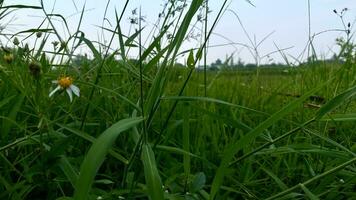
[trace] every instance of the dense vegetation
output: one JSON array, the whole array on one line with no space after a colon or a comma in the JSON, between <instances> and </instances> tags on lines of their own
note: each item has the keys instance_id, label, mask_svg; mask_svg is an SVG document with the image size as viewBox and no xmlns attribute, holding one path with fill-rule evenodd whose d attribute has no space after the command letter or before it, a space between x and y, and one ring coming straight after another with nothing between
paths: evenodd
<instances>
[{"instance_id":1,"label":"dense vegetation","mask_svg":"<svg viewBox=\"0 0 356 200\"><path fill-rule=\"evenodd\" d=\"M96 43L87 39L79 29L68 38L62 37L51 23L52 19L61 15L47 13L42 6L1 6L1 16L18 9L28 9L46 13L44 21L50 28L40 27L20 32L38 41L37 45L31 46L21 43L17 35L7 38L12 44L2 48L0 57L0 199L241 199L356 199L356 101L356 50L348 30L345 34L347 39L340 43L340 53L331 61L312 59L297 66L257 67L229 67L229 61L221 62L218 71L203 67L197 68L199 60L204 60L206 44L185 54L187 66L177 66L176 59L194 16L205 9L203 0L194 0L184 7L180 0L167 3L167 13L159 26L160 30L149 45L141 46L140 30L128 37L121 33L119 12L114 30L106 29L120 45L117 49L99 48ZM83 45L91 50L92 56L75 56L75 49ZM138 59L129 59L126 53L130 47L139 49ZM166 37L168 30L165 25L173 23L176 28L170 37ZM213 26L205 32L204 42L208 40ZM178 18L174 15L174 11L183 14ZM50 36L56 36L57 40L51 41ZM45 45L51 45L51 50L46 50Z\"/></svg>"}]
</instances>

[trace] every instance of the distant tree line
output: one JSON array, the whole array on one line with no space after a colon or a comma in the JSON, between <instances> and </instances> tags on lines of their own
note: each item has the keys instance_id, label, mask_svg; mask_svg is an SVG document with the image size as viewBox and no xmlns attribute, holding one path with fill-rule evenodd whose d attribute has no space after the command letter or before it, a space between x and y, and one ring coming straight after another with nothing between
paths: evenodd
<instances>
[{"instance_id":1,"label":"distant tree line","mask_svg":"<svg viewBox=\"0 0 356 200\"><path fill-rule=\"evenodd\" d=\"M280 63L276 63L262 64L258 65L251 63L244 63L240 58L235 64L233 59L227 59L227 61L222 61L221 59L217 59L217 60L206 66L206 69L210 71L229 70L253 69L257 68L272 69L280 69L292 67L292 66L286 64ZM299 63L297 66L293 64L293 67L307 66L315 65L319 65L322 63L338 63L340 64L344 62L337 55L333 55L330 59L320 60L312 56L310 57L304 62ZM90 58L86 55L77 55L73 60L73 65L77 66L81 66L86 64L90 65ZM138 64L138 60L133 59L129 59L129 62L134 66ZM174 67L181 68L185 68L185 65L177 62ZM203 65L199 65L196 70L204 70L205 67ZM117 63L126 64L121 60L116 60ZM147 63L143 63L144 66Z\"/></svg>"},{"instance_id":2,"label":"distant tree line","mask_svg":"<svg viewBox=\"0 0 356 200\"><path fill-rule=\"evenodd\" d=\"M222 62L222 60L221 59L217 59L216 61L207 66L207 69L211 71L226 70L246 69L252 69L257 68L257 65L252 63L248 63L246 64L239 59L237 63L234 63L232 59L228 60L228 62ZM288 65L280 63L271 63L269 64L263 64L258 66L258 67L265 68L283 68L288 67ZM199 65L198 70L203 70L204 68L204 66L200 66Z\"/></svg>"}]
</instances>

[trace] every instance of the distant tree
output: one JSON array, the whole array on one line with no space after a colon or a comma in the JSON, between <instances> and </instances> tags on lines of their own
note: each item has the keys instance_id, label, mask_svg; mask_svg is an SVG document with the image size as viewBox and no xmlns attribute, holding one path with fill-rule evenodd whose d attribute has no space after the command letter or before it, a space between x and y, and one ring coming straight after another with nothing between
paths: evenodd
<instances>
[{"instance_id":1,"label":"distant tree","mask_svg":"<svg viewBox=\"0 0 356 200\"><path fill-rule=\"evenodd\" d=\"M222 65L222 61L219 59L218 59L213 63L211 64L210 69L210 70L214 70L219 69Z\"/></svg>"},{"instance_id":2,"label":"distant tree","mask_svg":"<svg viewBox=\"0 0 356 200\"><path fill-rule=\"evenodd\" d=\"M244 63L240 57L238 60L237 66L236 64L237 68L243 68L244 67Z\"/></svg>"},{"instance_id":3,"label":"distant tree","mask_svg":"<svg viewBox=\"0 0 356 200\"><path fill-rule=\"evenodd\" d=\"M255 64L248 63L250 64L246 64L245 67L250 69L255 68L258 66Z\"/></svg>"},{"instance_id":4,"label":"distant tree","mask_svg":"<svg viewBox=\"0 0 356 200\"><path fill-rule=\"evenodd\" d=\"M215 64L219 66L220 65L222 65L222 61L219 59L218 58L215 62Z\"/></svg>"},{"instance_id":5,"label":"distant tree","mask_svg":"<svg viewBox=\"0 0 356 200\"><path fill-rule=\"evenodd\" d=\"M230 67L233 67L234 65L234 58L232 56L230 62Z\"/></svg>"}]
</instances>

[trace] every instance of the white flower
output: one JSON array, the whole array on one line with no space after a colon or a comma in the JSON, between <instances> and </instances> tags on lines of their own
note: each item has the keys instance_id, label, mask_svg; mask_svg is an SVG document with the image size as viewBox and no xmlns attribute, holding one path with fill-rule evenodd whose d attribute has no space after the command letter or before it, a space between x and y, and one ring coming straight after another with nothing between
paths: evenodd
<instances>
[{"instance_id":1,"label":"white flower","mask_svg":"<svg viewBox=\"0 0 356 200\"><path fill-rule=\"evenodd\" d=\"M77 96L79 97L80 95L80 89L76 86L71 83L73 83L73 79L71 77L67 76L62 76L64 77L61 77L57 80L52 81L52 83L57 84L57 86L54 90L50 92L49 97L50 97L55 93L60 90L64 90L65 89L69 97L71 102L72 102L73 96L72 92L73 93Z\"/></svg>"}]
</instances>

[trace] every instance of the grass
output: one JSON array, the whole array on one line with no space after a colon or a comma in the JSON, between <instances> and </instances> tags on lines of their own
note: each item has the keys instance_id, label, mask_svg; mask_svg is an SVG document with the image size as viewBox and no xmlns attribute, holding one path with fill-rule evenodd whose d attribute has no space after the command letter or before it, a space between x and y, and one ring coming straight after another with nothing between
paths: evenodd
<instances>
[{"instance_id":1,"label":"grass","mask_svg":"<svg viewBox=\"0 0 356 200\"><path fill-rule=\"evenodd\" d=\"M297 67L266 69L224 69L217 71L209 71L206 65L206 50L209 38L226 6L226 1L222 2L220 11L210 26L204 22L202 45L185 53L188 67L179 67L175 61L181 52L181 48L198 12L208 13L204 0L194 0L185 7L179 7L184 2L170 2L166 8L167 14L157 26L158 33L149 44L143 45L141 35L142 27L140 22L136 25L137 31L126 37L121 30L122 15L126 12L127 0L122 12L116 12L115 29L100 28L111 35L108 45L87 39L81 31L81 19L76 29L68 38L61 35L52 22L55 17L67 22L60 14L47 12L42 6L1 5L1 17L17 9L29 9L44 13L45 18L40 27L22 31L7 40L15 44L0 50L0 199L278 199L355 199L356 177L355 115L356 109L355 98L356 62L355 47L350 37L341 44L341 51L334 62L313 60ZM62 77L73 77L73 84L80 88L80 96L74 96L71 102L65 90L60 90L49 98L49 93L58 86L51 82ZM81 46L91 49L92 57L79 56L74 53ZM35 39L35 46L24 45L16 37L21 35ZM137 59L129 59L128 52L135 47L138 51ZM195 68L202 59L205 65L203 72ZM115 39L120 45L116 49L111 45ZM54 50L47 50L46 45L51 45ZM83 6L80 19L85 15Z\"/></svg>"}]
</instances>

